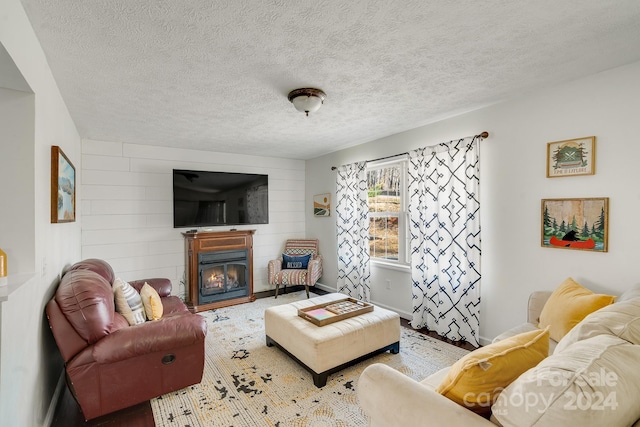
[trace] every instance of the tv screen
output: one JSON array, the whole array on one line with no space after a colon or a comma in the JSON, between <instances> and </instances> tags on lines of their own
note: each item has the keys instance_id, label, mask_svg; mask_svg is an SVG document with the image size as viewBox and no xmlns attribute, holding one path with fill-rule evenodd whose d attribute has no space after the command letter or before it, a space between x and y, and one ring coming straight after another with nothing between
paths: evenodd
<instances>
[{"instance_id":1,"label":"tv screen","mask_svg":"<svg viewBox=\"0 0 640 427\"><path fill-rule=\"evenodd\" d=\"M187 227L198 227L253 224L268 224L268 175L203 171L185 170L179 170L173 169L173 194L174 228Z\"/></svg>"}]
</instances>

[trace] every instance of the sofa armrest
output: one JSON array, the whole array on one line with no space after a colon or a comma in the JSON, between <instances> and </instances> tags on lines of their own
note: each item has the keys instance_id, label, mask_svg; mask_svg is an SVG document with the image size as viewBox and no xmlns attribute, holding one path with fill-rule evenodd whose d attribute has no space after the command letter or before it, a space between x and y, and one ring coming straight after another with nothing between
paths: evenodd
<instances>
[{"instance_id":1,"label":"sofa armrest","mask_svg":"<svg viewBox=\"0 0 640 427\"><path fill-rule=\"evenodd\" d=\"M170 280L166 278L151 278L149 279L136 280L128 282L133 287L139 292L142 287L143 287L145 282L147 283L157 291L160 297L166 297L171 295L172 289L172 284Z\"/></svg>"},{"instance_id":2,"label":"sofa armrest","mask_svg":"<svg viewBox=\"0 0 640 427\"><path fill-rule=\"evenodd\" d=\"M125 360L138 356L156 352L168 351L193 344L199 341L204 342L206 334L206 321L202 316L193 314L174 316L121 329L98 341L93 347L92 356L96 362L104 364Z\"/></svg>"},{"instance_id":3,"label":"sofa armrest","mask_svg":"<svg viewBox=\"0 0 640 427\"><path fill-rule=\"evenodd\" d=\"M377 363L369 366L365 369L358 380L357 391L359 402L363 410L370 418L370 427L407 426L418 426L427 427L431 426L464 427L482 426L489 427L496 427L490 421L459 405L436 392L431 388L420 383L386 365Z\"/></svg>"},{"instance_id":4,"label":"sofa armrest","mask_svg":"<svg viewBox=\"0 0 640 427\"><path fill-rule=\"evenodd\" d=\"M545 304L551 295L553 291L536 291L531 293L528 301L527 322L536 325L539 323L539 318L542 310Z\"/></svg>"}]
</instances>

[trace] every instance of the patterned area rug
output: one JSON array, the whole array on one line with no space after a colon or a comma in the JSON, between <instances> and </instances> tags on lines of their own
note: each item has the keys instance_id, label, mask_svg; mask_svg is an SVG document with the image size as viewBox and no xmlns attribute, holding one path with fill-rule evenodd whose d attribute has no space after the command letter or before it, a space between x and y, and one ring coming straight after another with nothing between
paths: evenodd
<instances>
[{"instance_id":1,"label":"patterned area rug","mask_svg":"<svg viewBox=\"0 0 640 427\"><path fill-rule=\"evenodd\" d=\"M208 330L205 353L205 368L202 382L174 393L166 394L151 401L156 426L161 427L254 427L330 427L367 426L367 421L358 404L356 392L358 376L371 363L384 363L419 381L462 357L467 351L403 327L399 354L384 353L329 376L327 385L319 390L313 384L311 374L275 347L266 347L263 316L266 307L307 298L303 291L273 298L260 299L254 302L200 313L207 319Z\"/></svg>"}]
</instances>

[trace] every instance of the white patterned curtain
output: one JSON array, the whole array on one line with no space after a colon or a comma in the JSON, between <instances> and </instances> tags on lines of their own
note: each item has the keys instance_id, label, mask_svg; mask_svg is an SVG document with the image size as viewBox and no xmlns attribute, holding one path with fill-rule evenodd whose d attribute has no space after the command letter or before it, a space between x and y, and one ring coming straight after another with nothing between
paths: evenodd
<instances>
[{"instance_id":1,"label":"white patterned curtain","mask_svg":"<svg viewBox=\"0 0 640 427\"><path fill-rule=\"evenodd\" d=\"M370 301L370 272L368 202L366 162L357 162L352 164L338 167L337 172L336 210L338 254L338 292L347 294L354 298L365 301Z\"/></svg>"},{"instance_id":2,"label":"white patterned curtain","mask_svg":"<svg viewBox=\"0 0 640 427\"><path fill-rule=\"evenodd\" d=\"M479 347L480 262L479 146L480 136L472 139L463 139L416 150L410 153L408 177L411 261L413 300L413 316L411 324L414 328L426 328L454 341L463 340Z\"/></svg>"}]
</instances>

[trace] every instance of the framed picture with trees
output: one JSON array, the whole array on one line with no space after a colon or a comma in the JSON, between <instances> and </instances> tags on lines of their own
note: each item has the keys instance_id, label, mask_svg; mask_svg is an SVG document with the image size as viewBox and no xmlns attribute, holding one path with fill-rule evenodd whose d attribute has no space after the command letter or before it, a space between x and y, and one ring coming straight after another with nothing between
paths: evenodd
<instances>
[{"instance_id":1,"label":"framed picture with trees","mask_svg":"<svg viewBox=\"0 0 640 427\"><path fill-rule=\"evenodd\" d=\"M570 198L568 199L543 199L541 205L541 243L542 247L608 252L608 212L609 198Z\"/></svg>"},{"instance_id":2,"label":"framed picture with trees","mask_svg":"<svg viewBox=\"0 0 640 427\"><path fill-rule=\"evenodd\" d=\"M595 174L595 147L596 145L595 136L591 136L568 140L547 143L547 178L563 177L581 175L591 175Z\"/></svg>"}]
</instances>

